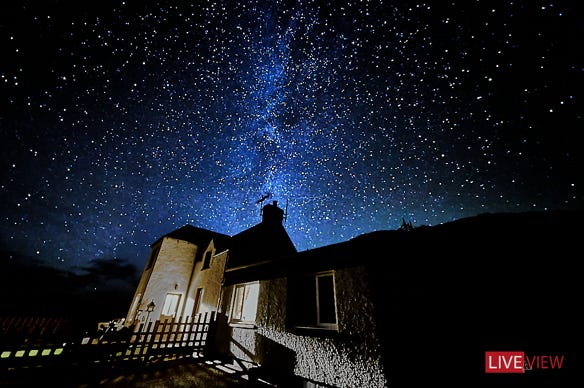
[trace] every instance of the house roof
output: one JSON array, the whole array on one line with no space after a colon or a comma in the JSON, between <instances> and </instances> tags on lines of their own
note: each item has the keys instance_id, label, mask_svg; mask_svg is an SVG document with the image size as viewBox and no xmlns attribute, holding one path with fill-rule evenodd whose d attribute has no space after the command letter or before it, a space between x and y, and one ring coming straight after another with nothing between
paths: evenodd
<instances>
[{"instance_id":1,"label":"house roof","mask_svg":"<svg viewBox=\"0 0 584 388\"><path fill-rule=\"evenodd\" d=\"M216 249L218 252L227 249L228 241L230 237L227 235L196 227L188 224L182 227L164 235L150 246L154 245L164 238L168 237L192 243L200 247L207 247L211 240L214 240Z\"/></svg>"},{"instance_id":2,"label":"house roof","mask_svg":"<svg viewBox=\"0 0 584 388\"><path fill-rule=\"evenodd\" d=\"M237 269L227 268L225 276L225 284L230 284L281 277L302 273L307 273L365 265L378 271L416 271L439 272L464 270L472 273L477 265L484 267L510 269L524 272L534 265L557 265L569 255L567 251L578 239L576 235L581 229L582 211L550 211L544 212L509 213L486 214L462 219L434 226L421 226L410 231L386 230L364 234L347 241L280 257L276 261L266 256L263 261Z\"/></svg>"},{"instance_id":3,"label":"house roof","mask_svg":"<svg viewBox=\"0 0 584 388\"><path fill-rule=\"evenodd\" d=\"M292 254L297 253L296 249L285 229L281 223L273 223L262 221L262 222L233 236L229 244L230 254L227 268L232 268L244 266L263 261L267 259L277 260L280 257Z\"/></svg>"},{"instance_id":4,"label":"house roof","mask_svg":"<svg viewBox=\"0 0 584 388\"><path fill-rule=\"evenodd\" d=\"M231 268L249 265L270 258L271 260L298 252L282 224L284 211L278 207L275 201L271 204L263 206L262 221L258 224L231 237L227 235L196 227L190 225L186 225L161 237L155 242L151 246L156 244L165 237L169 237L193 243L200 247L206 247L213 239L217 251L221 252L229 249L230 253L227 267Z\"/></svg>"},{"instance_id":5,"label":"house roof","mask_svg":"<svg viewBox=\"0 0 584 388\"><path fill-rule=\"evenodd\" d=\"M230 253L226 268L234 268L245 266L263 261L269 258L274 261L280 257L296 253L297 251L282 223L284 218L284 211L278 207L276 200L262 207L262 221L258 224L235 235L229 240L229 247Z\"/></svg>"}]
</instances>

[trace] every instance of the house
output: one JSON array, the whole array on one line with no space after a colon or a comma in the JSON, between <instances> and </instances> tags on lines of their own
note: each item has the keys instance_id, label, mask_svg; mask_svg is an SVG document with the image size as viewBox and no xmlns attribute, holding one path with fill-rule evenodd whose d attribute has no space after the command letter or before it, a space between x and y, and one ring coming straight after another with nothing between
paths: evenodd
<instances>
[{"instance_id":1,"label":"house","mask_svg":"<svg viewBox=\"0 0 584 388\"><path fill-rule=\"evenodd\" d=\"M131 306L125 319L126 325L146 324L158 320L174 320L202 312L214 310L218 300L223 268L226 260L226 243L229 236L188 225L160 237L151 246L151 252L134 295Z\"/></svg>"},{"instance_id":2,"label":"house","mask_svg":"<svg viewBox=\"0 0 584 388\"><path fill-rule=\"evenodd\" d=\"M265 261L243 267L226 269L220 311L225 312L227 325L219 329L217 338L219 351L237 359L246 364L248 368L261 367L260 377L277 386L386 387L381 344L376 325L373 297L369 288L369 269L363 265L359 252L355 252L352 244L342 243L306 251L274 261Z\"/></svg>"},{"instance_id":3,"label":"house","mask_svg":"<svg viewBox=\"0 0 584 388\"><path fill-rule=\"evenodd\" d=\"M163 321L172 320L177 322L200 313L217 311L224 271L229 258L229 266L238 265L246 265L255 261L297 252L282 224L283 212L275 201L262 207L262 222L232 237L227 235L192 226L186 225L163 236L151 245L151 252L141 277L125 320L125 325L138 327L158 320Z\"/></svg>"},{"instance_id":4,"label":"house","mask_svg":"<svg viewBox=\"0 0 584 388\"><path fill-rule=\"evenodd\" d=\"M238 267L226 267L220 310L225 316L225 324L217 334L218 350L257 370L256 375L277 386L390 387L424 386L447 382L450 386L517 385L539 381L558 386L570 373L569 367L549 373L533 371L522 381L484 373L486 351L519 350L536 354L561 354L574 362L579 349L573 343L579 338L582 321L577 312L583 292L573 252L581 251L580 240L582 212L557 212L486 214L435 226L368 233L348 241Z\"/></svg>"},{"instance_id":5,"label":"house","mask_svg":"<svg viewBox=\"0 0 584 388\"><path fill-rule=\"evenodd\" d=\"M581 251L580 239L582 212L572 211L485 214L430 227L406 228L368 233L343 242L297 253L282 225L283 212L274 203L264 208L262 223L232 237L210 234L189 253L192 263L205 262L197 254L211 253L210 266L217 265L217 273L204 286L194 280L205 271L203 263L187 266L189 289L177 298L177 312L195 314L196 288L213 295L204 307L218 312L215 351L249 369L249 374L278 387L406 387L445 383L458 386L515 385L537 381L559 386L577 366L576 356L580 350L575 344L583 324L578 312L583 292L574 252ZM525 379L485 374L485 351L520 350L537 354L560 354L570 360L562 370L526 373ZM160 257L159 280L145 273L136 294L136 309L143 312L151 298L158 305L167 299L179 277L177 266L162 267L172 247L193 244L183 237L168 237L168 250L163 252L166 236L154 244L151 257ZM165 309L151 312L156 318L169 316ZM188 301L181 310L182 299Z\"/></svg>"}]
</instances>

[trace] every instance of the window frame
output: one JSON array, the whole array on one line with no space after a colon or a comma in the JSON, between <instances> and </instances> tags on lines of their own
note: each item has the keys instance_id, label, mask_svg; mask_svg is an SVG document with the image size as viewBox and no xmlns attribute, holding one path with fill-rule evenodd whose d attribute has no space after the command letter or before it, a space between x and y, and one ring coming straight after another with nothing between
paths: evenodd
<instances>
[{"instance_id":1,"label":"window frame","mask_svg":"<svg viewBox=\"0 0 584 388\"><path fill-rule=\"evenodd\" d=\"M193 311L192 315L196 315L200 313L200 309L204 295L204 288L200 287L198 287L195 291L194 295L193 306Z\"/></svg>"},{"instance_id":2,"label":"window frame","mask_svg":"<svg viewBox=\"0 0 584 388\"><path fill-rule=\"evenodd\" d=\"M233 285L233 287L229 318L229 324L233 326L248 327L256 327L257 315L257 310L259 298L259 290L260 284L258 280L254 282L241 283ZM243 312L246 310L246 302L250 302L250 299L246 298L246 288L251 287L256 288L253 310L254 310L253 316L253 320L242 319ZM238 298L238 290L242 290L242 297ZM240 312L237 314L236 309L238 304L240 304L239 308ZM237 300L241 298L241 301ZM236 314L239 316L235 317Z\"/></svg>"},{"instance_id":3,"label":"window frame","mask_svg":"<svg viewBox=\"0 0 584 388\"><path fill-rule=\"evenodd\" d=\"M159 255L161 247L161 244L156 245L158 246L153 247L150 253L146 266L144 270L148 270L153 267L154 264Z\"/></svg>"},{"instance_id":4,"label":"window frame","mask_svg":"<svg viewBox=\"0 0 584 388\"><path fill-rule=\"evenodd\" d=\"M336 288L334 271L326 271L326 272L315 273L316 303L316 318L317 316L316 327L321 328L336 330L338 329L338 320L337 307ZM332 292L334 315L334 323L328 322L321 322L321 318L322 312L320 295L319 278L330 277L332 282Z\"/></svg>"},{"instance_id":5,"label":"window frame","mask_svg":"<svg viewBox=\"0 0 584 388\"><path fill-rule=\"evenodd\" d=\"M168 317L172 317L172 319L175 319L180 305L182 295L183 294L170 292L166 294L162 308L161 313L160 312L161 316L168 320ZM164 314L174 305L175 308L173 314ZM174 300L175 298L176 303L171 302L170 300L171 296Z\"/></svg>"},{"instance_id":6,"label":"window frame","mask_svg":"<svg viewBox=\"0 0 584 388\"><path fill-rule=\"evenodd\" d=\"M308 332L308 333L317 331L326 332L338 332L338 309L336 283L334 270L327 270L299 275L289 279L290 284L287 287L288 299L286 312L287 316L287 324L288 328L294 331ZM326 277L331 277L331 288L335 322L322 322L323 308L319 290L319 280ZM314 287L303 289L307 294L300 296L291 297L292 293L297 293L298 288L311 283ZM311 311L306 314L306 305ZM306 297L311 299L304 303Z\"/></svg>"},{"instance_id":7,"label":"window frame","mask_svg":"<svg viewBox=\"0 0 584 388\"><path fill-rule=\"evenodd\" d=\"M202 265L201 270L209 269L211 265L211 262L213 255L211 251L207 251L203 256L203 261Z\"/></svg>"}]
</instances>

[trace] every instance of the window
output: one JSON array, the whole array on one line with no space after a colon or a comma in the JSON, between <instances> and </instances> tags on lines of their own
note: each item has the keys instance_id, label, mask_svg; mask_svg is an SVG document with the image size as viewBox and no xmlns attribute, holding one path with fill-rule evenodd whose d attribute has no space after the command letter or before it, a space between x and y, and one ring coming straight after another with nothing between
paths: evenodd
<instances>
[{"instance_id":1,"label":"window","mask_svg":"<svg viewBox=\"0 0 584 388\"><path fill-rule=\"evenodd\" d=\"M207 269L210 267L211 255L212 255L211 251L209 251L205 253L205 255L203 263L202 269Z\"/></svg>"},{"instance_id":2,"label":"window","mask_svg":"<svg viewBox=\"0 0 584 388\"><path fill-rule=\"evenodd\" d=\"M336 301L334 276L334 272L324 272L315 274L297 277L289 278L288 283L288 295L287 318L290 326L301 328L319 328L337 330Z\"/></svg>"},{"instance_id":3,"label":"window","mask_svg":"<svg viewBox=\"0 0 584 388\"><path fill-rule=\"evenodd\" d=\"M173 318L175 317L180 299L180 294L169 293L166 297L164 305L161 314L163 319Z\"/></svg>"},{"instance_id":4,"label":"window","mask_svg":"<svg viewBox=\"0 0 584 388\"><path fill-rule=\"evenodd\" d=\"M200 306L203 294L203 288L197 288L195 292L195 296L193 310L193 315L199 314Z\"/></svg>"},{"instance_id":5,"label":"window","mask_svg":"<svg viewBox=\"0 0 584 388\"><path fill-rule=\"evenodd\" d=\"M137 310L142 298L142 294L140 293L138 293L135 298L132 304L129 316L129 318L133 320L134 319L136 318Z\"/></svg>"},{"instance_id":6,"label":"window","mask_svg":"<svg viewBox=\"0 0 584 388\"><path fill-rule=\"evenodd\" d=\"M255 283L239 284L234 287L233 299L231 311L230 320L233 323L255 323L259 290L259 283Z\"/></svg>"},{"instance_id":7,"label":"window","mask_svg":"<svg viewBox=\"0 0 584 388\"><path fill-rule=\"evenodd\" d=\"M152 267L159 253L160 249L160 245L159 245L153 249L152 250L147 263L145 270L147 270Z\"/></svg>"}]
</instances>

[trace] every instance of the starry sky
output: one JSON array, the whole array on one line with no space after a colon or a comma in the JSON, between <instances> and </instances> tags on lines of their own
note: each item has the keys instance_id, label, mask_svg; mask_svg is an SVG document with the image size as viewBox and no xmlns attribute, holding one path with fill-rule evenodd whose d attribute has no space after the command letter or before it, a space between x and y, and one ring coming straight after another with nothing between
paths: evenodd
<instances>
[{"instance_id":1,"label":"starry sky","mask_svg":"<svg viewBox=\"0 0 584 388\"><path fill-rule=\"evenodd\" d=\"M2 140L0 195L0 247L60 268L76 268L97 259L124 259L143 269L151 245L159 237L186 224L233 235L260 222L259 199L266 195L287 210L285 227L299 251L346 240L369 231L399 228L404 218L415 226L436 224L488 212L582 208L582 137L583 15L576 1L503 0L407 1L266 0L238 1L118 1L22 0L0 4L0 132Z\"/></svg>"}]
</instances>

